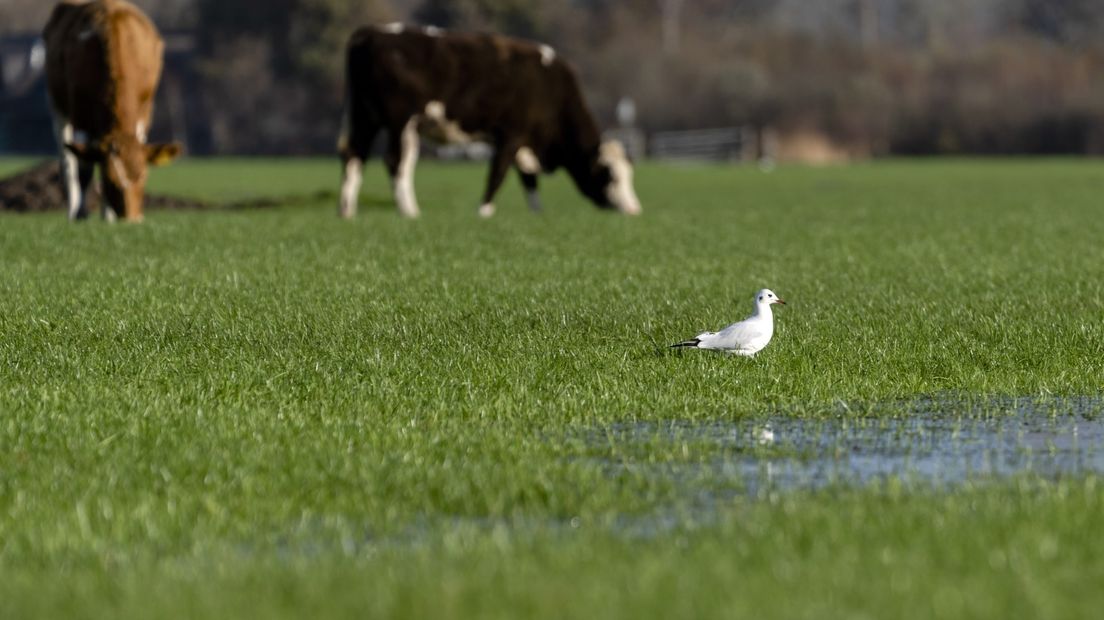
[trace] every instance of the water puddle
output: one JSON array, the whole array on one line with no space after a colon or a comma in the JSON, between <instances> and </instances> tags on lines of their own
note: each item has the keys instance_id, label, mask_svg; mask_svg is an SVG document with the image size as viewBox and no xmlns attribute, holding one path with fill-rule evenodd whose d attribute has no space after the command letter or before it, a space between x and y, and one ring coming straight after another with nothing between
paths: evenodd
<instances>
[{"instance_id":1,"label":"water puddle","mask_svg":"<svg viewBox=\"0 0 1104 620\"><path fill-rule=\"evenodd\" d=\"M695 486L720 487L753 495L774 491L823 488L830 485L862 485L891 478L907 484L940 487L976 480L1027 474L1048 478L1104 472L1104 398L1086 397L1054 399L1007 398L972 404L942 398L892 404L893 415L858 416L844 411L830 417L813 419L779 415L753 420L699 424L681 423L646 423L617 425L591 433L587 440L600 455L596 457L611 475L663 476ZM672 454L672 445L681 445L690 458L649 459L659 447ZM716 492L704 487L703 494Z\"/></svg>"},{"instance_id":2,"label":"water puddle","mask_svg":"<svg viewBox=\"0 0 1104 620\"><path fill-rule=\"evenodd\" d=\"M798 417L782 414L738 421L628 423L589 429L568 439L577 441L572 459L599 467L610 477L640 477L669 484L676 492L675 502L661 500L644 512L622 514L599 526L633 539L650 539L686 528L711 524L738 498L767 499L779 493L894 481L909 490L948 488L968 482L981 482L1022 475L1044 478L1104 474L1104 397L1036 399L1015 398L963 401L950 396L876 405L844 406L827 417ZM444 526L444 543L463 539L462 532L493 536L502 533L568 531L595 525L578 518L498 518L458 517L441 521L427 516L399 534L376 536L351 527L340 537L339 549L349 556L389 547L408 548L436 540ZM288 544L284 550L289 556L327 552L328 544Z\"/></svg>"}]
</instances>

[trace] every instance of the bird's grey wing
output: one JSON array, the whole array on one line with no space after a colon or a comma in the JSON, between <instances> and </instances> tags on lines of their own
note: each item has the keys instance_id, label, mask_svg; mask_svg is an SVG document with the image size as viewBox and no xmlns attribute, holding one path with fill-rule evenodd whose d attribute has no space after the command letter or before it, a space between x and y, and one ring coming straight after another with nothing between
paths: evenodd
<instances>
[{"instance_id":1,"label":"bird's grey wing","mask_svg":"<svg viewBox=\"0 0 1104 620\"><path fill-rule=\"evenodd\" d=\"M714 341L718 334L717 332L706 331L697 335L694 339L698 348L704 348L708 349L717 348Z\"/></svg>"},{"instance_id":2,"label":"bird's grey wing","mask_svg":"<svg viewBox=\"0 0 1104 620\"><path fill-rule=\"evenodd\" d=\"M766 334L766 326L757 321L742 321L728 326L719 332L716 337L716 341L726 349L737 349L750 342Z\"/></svg>"}]
</instances>

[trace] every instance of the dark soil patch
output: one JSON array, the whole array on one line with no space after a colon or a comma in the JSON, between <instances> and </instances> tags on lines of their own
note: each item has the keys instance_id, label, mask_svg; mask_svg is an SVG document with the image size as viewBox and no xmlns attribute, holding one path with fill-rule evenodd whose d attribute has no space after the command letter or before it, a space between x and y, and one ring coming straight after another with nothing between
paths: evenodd
<instances>
[{"instance_id":1,"label":"dark soil patch","mask_svg":"<svg viewBox=\"0 0 1104 620\"><path fill-rule=\"evenodd\" d=\"M15 174L0 181L0 211L19 212L33 212L65 210L66 202L63 187L60 178L60 164L55 161L47 161ZM205 202L165 195L147 194L145 207L151 209L200 209L215 206ZM102 200L97 187L98 183L92 182L86 199L90 213L99 211Z\"/></svg>"},{"instance_id":2,"label":"dark soil patch","mask_svg":"<svg viewBox=\"0 0 1104 620\"><path fill-rule=\"evenodd\" d=\"M47 161L0 180L0 212L14 212L23 213L66 210L66 203L63 186L60 179L60 164L56 161ZM145 200L145 209L250 209L274 207L297 200L306 201L333 200L333 192L322 191L312 195L295 197L262 197L226 203L213 203L180 197L146 193ZM91 185L86 199L90 214L100 211L101 197L96 180Z\"/></svg>"}]
</instances>

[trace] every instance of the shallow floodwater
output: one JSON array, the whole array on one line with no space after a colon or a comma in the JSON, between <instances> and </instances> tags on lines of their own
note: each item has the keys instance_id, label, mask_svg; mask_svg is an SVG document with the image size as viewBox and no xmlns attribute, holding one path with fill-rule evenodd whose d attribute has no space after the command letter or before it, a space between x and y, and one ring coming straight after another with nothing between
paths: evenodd
<instances>
[{"instance_id":1,"label":"shallow floodwater","mask_svg":"<svg viewBox=\"0 0 1104 620\"><path fill-rule=\"evenodd\" d=\"M712 523L735 498L767 499L788 491L813 490L834 486L859 486L892 480L910 490L950 488L961 483L989 481L1019 475L1053 478L1104 473L1104 398L1012 398L965 401L948 396L902 402L840 407L832 416L811 418L784 414L723 422L660 422L628 423L589 429L571 439L582 440L582 456L571 457L599 467L612 477L639 476L671 482L677 490L678 501L655 504L650 511L618 516L611 525L614 531L630 537L648 539L686 526ZM349 535L341 539L341 549L348 554L360 553L367 547L406 546L423 542L436 525L430 520L411 524L406 532L393 536ZM538 530L565 530L590 526L577 517L566 519L509 520L509 527ZM491 531L507 525L502 519L463 517L449 523ZM323 547L288 546L289 553L316 552Z\"/></svg>"},{"instance_id":2,"label":"shallow floodwater","mask_svg":"<svg viewBox=\"0 0 1104 620\"><path fill-rule=\"evenodd\" d=\"M798 489L816 489L831 485L862 485L878 480L894 479L912 485L939 487L973 480L1027 474L1050 478L1104 472L1104 398L1087 397L1048 399L1008 398L975 403L956 402L948 397L888 405L894 413L858 416L844 408L835 416L814 419L780 415L743 421L707 423L639 423L612 426L594 434L595 445L619 446L618 455L647 454L647 447L672 441L686 444L690 454L700 453L703 457L674 463L624 457L601 459L612 474L656 475L701 482L722 482L721 486L751 494Z\"/></svg>"}]
</instances>

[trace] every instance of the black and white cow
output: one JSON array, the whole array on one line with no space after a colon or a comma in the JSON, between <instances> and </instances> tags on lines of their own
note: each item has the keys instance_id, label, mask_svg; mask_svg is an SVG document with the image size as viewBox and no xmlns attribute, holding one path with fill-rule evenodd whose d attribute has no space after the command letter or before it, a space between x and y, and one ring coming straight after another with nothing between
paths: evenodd
<instances>
[{"instance_id":1,"label":"black and white cow","mask_svg":"<svg viewBox=\"0 0 1104 620\"><path fill-rule=\"evenodd\" d=\"M625 214L638 214L642 210L632 185L633 168L619 142L602 142L597 125L586 107L573 69L549 47L493 34L446 33L440 29L393 25L360 28L351 36L347 49L347 101L338 147L344 168L339 214L347 218L355 215L363 165L375 136L383 129L387 137L384 159L392 180L395 199L401 215L415 218L420 213L412 183L422 135L441 142L460 143L475 140L489 142L494 152L479 214L487 218L495 213L493 199L511 165L518 169L531 209L540 210L536 174L565 168L581 192L600 207L613 208Z\"/></svg>"}]
</instances>

